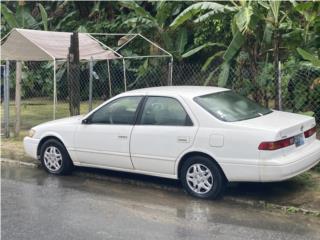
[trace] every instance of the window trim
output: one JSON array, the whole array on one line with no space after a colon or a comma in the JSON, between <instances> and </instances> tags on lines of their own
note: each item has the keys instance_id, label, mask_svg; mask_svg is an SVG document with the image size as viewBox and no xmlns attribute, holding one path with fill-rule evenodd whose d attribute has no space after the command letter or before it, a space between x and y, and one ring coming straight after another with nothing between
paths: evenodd
<instances>
[{"instance_id":1,"label":"window trim","mask_svg":"<svg viewBox=\"0 0 320 240\"><path fill-rule=\"evenodd\" d=\"M139 111L140 111L142 104L145 98L145 96L143 95L134 95L130 96L123 96L119 97L107 102L95 110L88 116L84 119L82 120L87 122L84 124L91 125L118 125L129 126L133 126L136 124ZM91 120L92 116L98 111L102 108L111 104L124 98L131 98L133 97L141 97L139 103L135 112L134 120L132 124L121 124L103 123L92 123Z\"/></svg>"},{"instance_id":2,"label":"window trim","mask_svg":"<svg viewBox=\"0 0 320 240\"><path fill-rule=\"evenodd\" d=\"M190 115L183 105L180 100L174 97L170 96L152 95L147 95L149 96L145 96L142 100L141 108L139 110L138 116L137 116L135 125L144 126L150 126L167 127L193 127L194 125L192 118L191 119ZM160 125L146 124L142 124L141 121L143 112L145 108L146 103L149 97L150 98L152 97L170 98L177 101L185 112L190 121L190 125Z\"/></svg>"}]
</instances>

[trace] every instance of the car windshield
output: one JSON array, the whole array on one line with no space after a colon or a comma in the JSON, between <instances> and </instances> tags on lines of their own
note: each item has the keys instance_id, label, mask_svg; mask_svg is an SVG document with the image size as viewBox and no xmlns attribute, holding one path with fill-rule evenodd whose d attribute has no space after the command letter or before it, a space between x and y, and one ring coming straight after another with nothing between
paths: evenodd
<instances>
[{"instance_id":1,"label":"car windshield","mask_svg":"<svg viewBox=\"0 0 320 240\"><path fill-rule=\"evenodd\" d=\"M271 110L260 105L247 98L235 93L231 91L224 91L221 92L205 95L194 98L194 101L214 116L222 121L231 122L239 121L258 117L272 112Z\"/></svg>"}]
</instances>

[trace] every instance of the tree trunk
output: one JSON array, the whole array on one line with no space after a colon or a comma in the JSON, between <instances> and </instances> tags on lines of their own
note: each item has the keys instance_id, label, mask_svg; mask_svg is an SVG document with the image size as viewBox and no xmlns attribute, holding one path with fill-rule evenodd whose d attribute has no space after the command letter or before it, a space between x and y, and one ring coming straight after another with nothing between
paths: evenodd
<instances>
[{"instance_id":1,"label":"tree trunk","mask_svg":"<svg viewBox=\"0 0 320 240\"><path fill-rule=\"evenodd\" d=\"M279 40L280 42L279 36L279 32L277 28L274 33L274 76L276 88L275 99L275 109L279 110L281 108L280 103L280 92L281 88L280 83L279 62Z\"/></svg>"},{"instance_id":2,"label":"tree trunk","mask_svg":"<svg viewBox=\"0 0 320 240\"><path fill-rule=\"evenodd\" d=\"M71 42L69 50L68 61L68 83L69 101L69 105L70 115L72 116L81 114L80 113L80 71L79 50L79 42L78 33L73 33L71 36Z\"/></svg>"},{"instance_id":3,"label":"tree trunk","mask_svg":"<svg viewBox=\"0 0 320 240\"><path fill-rule=\"evenodd\" d=\"M17 61L16 64L16 79L15 98L15 113L16 117L15 122L15 136L19 136L21 123L21 88L22 70L22 63L21 61Z\"/></svg>"}]
</instances>

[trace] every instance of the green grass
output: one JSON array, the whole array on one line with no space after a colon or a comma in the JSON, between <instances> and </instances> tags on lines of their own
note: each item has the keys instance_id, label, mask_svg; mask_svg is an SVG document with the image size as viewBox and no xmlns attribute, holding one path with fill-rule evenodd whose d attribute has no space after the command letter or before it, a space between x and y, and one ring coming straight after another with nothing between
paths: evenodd
<instances>
[{"instance_id":1,"label":"green grass","mask_svg":"<svg viewBox=\"0 0 320 240\"><path fill-rule=\"evenodd\" d=\"M24 131L29 129L34 126L48 121L53 120L53 105L52 101L40 99L34 99L26 101L22 101L21 108L21 124L22 136ZM62 118L70 116L69 111L69 106L67 102L58 101L58 103L56 106L56 119ZM10 125L11 131L13 131L15 119L15 109L14 102L10 102L10 108L9 106L10 114ZM80 114L86 114L88 111L88 102L82 102L80 106ZM95 101L93 104L93 108L97 106L103 102L101 101ZM1 107L1 114L2 112L2 105Z\"/></svg>"},{"instance_id":2,"label":"green grass","mask_svg":"<svg viewBox=\"0 0 320 240\"><path fill-rule=\"evenodd\" d=\"M10 110L10 139L2 138L1 145L1 156L18 160L32 160L25 155L22 142L23 138L27 135L30 128L39 124L49 121L53 120L53 105L52 100L42 99L33 99L26 101L22 101L21 110L21 130L19 135L17 136L14 135L15 110L14 101L10 102L9 110ZM56 108L56 119L62 118L70 116L69 111L69 106L67 102L58 101ZM80 114L86 114L89 108L87 102L82 102L80 106ZM93 108L94 108L104 101L93 101ZM2 123L3 125L2 112L3 114L2 104L1 107L1 115Z\"/></svg>"}]
</instances>

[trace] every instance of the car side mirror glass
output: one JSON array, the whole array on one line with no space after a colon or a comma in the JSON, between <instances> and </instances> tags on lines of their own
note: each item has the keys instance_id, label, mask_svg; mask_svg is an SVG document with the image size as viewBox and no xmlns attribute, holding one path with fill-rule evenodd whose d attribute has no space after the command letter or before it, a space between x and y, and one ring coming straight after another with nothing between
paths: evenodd
<instances>
[{"instance_id":1,"label":"car side mirror glass","mask_svg":"<svg viewBox=\"0 0 320 240\"><path fill-rule=\"evenodd\" d=\"M88 118L82 120L82 124L89 124L90 122Z\"/></svg>"}]
</instances>

